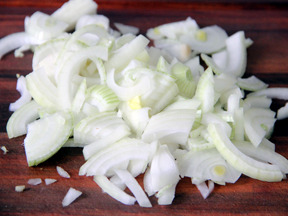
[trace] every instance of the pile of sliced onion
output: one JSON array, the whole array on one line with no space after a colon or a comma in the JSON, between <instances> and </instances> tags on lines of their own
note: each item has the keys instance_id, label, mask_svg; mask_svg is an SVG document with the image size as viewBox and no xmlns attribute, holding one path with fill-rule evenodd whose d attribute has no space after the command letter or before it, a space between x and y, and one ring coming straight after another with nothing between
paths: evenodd
<instances>
[{"instance_id":1,"label":"pile of sliced onion","mask_svg":"<svg viewBox=\"0 0 288 216\"><path fill-rule=\"evenodd\" d=\"M96 13L97 4L91 0L85 0L84 4L78 0L70 0L51 15L37 12L25 21L25 32L13 34L0 40L0 56L18 47L20 52L25 49L24 45L34 46L33 71L27 75L18 77L17 89L22 97L10 106L10 110L15 111L7 123L7 132L10 139L27 133L24 143L28 166L35 166L51 157L62 147L82 147L85 161L79 171L79 175L93 176L94 181L109 195L123 204L131 205L136 202L143 207L152 207L149 196L156 196L159 205L172 205L177 184L185 177L191 178L191 183L196 185L205 200L217 184L235 183L242 174L258 180L271 182L283 180L288 172L288 160L275 152L275 145L268 141L272 134L277 115L270 108L273 97L287 100L287 89L269 88L267 84L254 76L243 78L247 62L247 49L254 42L241 31L229 36L221 27L215 25L202 28L189 16L186 20L165 24L149 29L146 37L138 33L139 28L119 23L114 24L120 31L113 30L107 17ZM83 193L71 188L63 200L63 206L67 206ZM278 120L288 117L287 105L278 111ZM58 174L66 179L71 177L66 171L57 165ZM143 188L135 178L144 173ZM155 47L148 47L149 39L154 40ZM45 179L47 185L56 181ZM64 32L75 28L74 32L69 34ZM132 192L132 196L125 191L126 187ZM207 65L200 65L200 57Z\"/></svg>"}]
</instances>

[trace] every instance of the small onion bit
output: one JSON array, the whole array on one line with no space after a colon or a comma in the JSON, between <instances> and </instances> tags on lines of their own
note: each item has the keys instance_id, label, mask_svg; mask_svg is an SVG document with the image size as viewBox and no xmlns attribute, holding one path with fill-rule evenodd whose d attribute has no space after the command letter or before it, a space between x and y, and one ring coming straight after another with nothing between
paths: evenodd
<instances>
[{"instance_id":1,"label":"small onion bit","mask_svg":"<svg viewBox=\"0 0 288 216\"><path fill-rule=\"evenodd\" d=\"M46 178L45 180L45 184L48 185L55 183L57 180L55 179Z\"/></svg>"},{"instance_id":2,"label":"small onion bit","mask_svg":"<svg viewBox=\"0 0 288 216\"><path fill-rule=\"evenodd\" d=\"M28 182L28 184L33 185L37 185L42 183L42 182L41 178L32 178L34 179L29 179Z\"/></svg>"},{"instance_id":3,"label":"small onion bit","mask_svg":"<svg viewBox=\"0 0 288 216\"><path fill-rule=\"evenodd\" d=\"M62 201L62 206L65 207L69 205L79 197L82 193L82 192L77 190L73 188L70 188Z\"/></svg>"},{"instance_id":4,"label":"small onion bit","mask_svg":"<svg viewBox=\"0 0 288 216\"><path fill-rule=\"evenodd\" d=\"M16 186L15 187L15 191L18 192L23 192L25 189L25 185L18 185Z\"/></svg>"},{"instance_id":5,"label":"small onion bit","mask_svg":"<svg viewBox=\"0 0 288 216\"><path fill-rule=\"evenodd\" d=\"M69 173L62 168L63 167L57 166L56 167L57 171L60 176L64 178L70 178L70 177Z\"/></svg>"},{"instance_id":6,"label":"small onion bit","mask_svg":"<svg viewBox=\"0 0 288 216\"><path fill-rule=\"evenodd\" d=\"M3 152L3 154L7 154L7 152L9 152L5 146L2 146L1 149Z\"/></svg>"}]
</instances>

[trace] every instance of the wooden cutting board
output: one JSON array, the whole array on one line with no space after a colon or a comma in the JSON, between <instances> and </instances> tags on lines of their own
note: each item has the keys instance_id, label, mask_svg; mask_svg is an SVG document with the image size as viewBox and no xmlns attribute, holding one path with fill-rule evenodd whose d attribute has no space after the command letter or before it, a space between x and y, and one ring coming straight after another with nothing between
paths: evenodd
<instances>
[{"instance_id":1,"label":"wooden cutting board","mask_svg":"<svg viewBox=\"0 0 288 216\"><path fill-rule=\"evenodd\" d=\"M31 71L32 53L28 53L22 58L15 59L13 53L4 56L0 63L0 146L5 146L10 151L6 154L0 153L0 215L142 215L233 215L239 214L262 215L288 215L288 180L275 183L267 183L252 179L243 175L236 183L225 186L216 185L214 190L208 198L204 200L197 189L188 178L182 179L176 189L176 194L172 206L158 206L156 197L150 197L153 208L142 208L137 204L130 206L126 206L103 194L101 190L91 178L78 175L78 170L83 163L82 148L63 148L52 158L36 167L28 168L23 145L24 136L9 140L6 133L6 123L11 114L8 110L9 103L13 102L20 96L16 89L16 74L26 75ZM255 42L248 50L248 62L246 76L254 75L261 79L272 87L288 87L288 6L287 1L273 1L273 3L263 0L246 1L242 0L224 1L155 0L138 1L118 0L98 0L98 13L107 16L110 20L111 27L114 27L113 23L118 22L139 27L140 33L145 35L148 28L169 22L184 20L189 16L197 21L200 27L218 24L230 35L240 30L244 30L247 38L251 38ZM60 0L38 1L32 0L20 1L12 0L8 1L0 0L0 38L12 33L24 30L24 16L29 16L37 10L50 14L62 5L66 1ZM274 134L271 141L275 143L277 152L288 158L288 120L283 120L276 123ZM61 202L70 186L84 193L70 206L63 208ZM56 183L47 186L43 183L36 186L27 185L27 181L31 178L52 178L57 179ZM56 166L61 166L71 174L70 180L62 178L57 174ZM279 107L284 105L286 101L274 100L271 108L276 111ZM26 190L22 193L14 192L15 185L26 185ZM139 176L137 179L142 186L143 176Z\"/></svg>"}]
</instances>

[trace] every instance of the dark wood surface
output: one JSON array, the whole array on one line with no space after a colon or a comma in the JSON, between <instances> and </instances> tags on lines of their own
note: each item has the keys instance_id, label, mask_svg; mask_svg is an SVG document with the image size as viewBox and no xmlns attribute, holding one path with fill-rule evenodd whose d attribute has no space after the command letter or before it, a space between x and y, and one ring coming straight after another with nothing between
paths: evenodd
<instances>
[{"instance_id":1,"label":"dark wood surface","mask_svg":"<svg viewBox=\"0 0 288 216\"><path fill-rule=\"evenodd\" d=\"M204 201L196 187L192 185L188 178L182 179L176 189L176 195L172 205L168 206L158 206L156 198L150 197L153 208L141 208L137 203L133 206L126 206L103 194L101 190L91 178L78 176L79 167L85 162L80 148L63 148L52 158L36 167L28 168L23 145L24 136L9 140L6 133L6 123L11 114L8 110L9 103L13 102L19 97L19 93L15 90L17 73L25 75L31 72L32 53L27 53L24 58L16 59L11 52L0 61L0 146L6 146L9 152L5 155L0 151L0 215L146 215L232 215L236 214L265 215L288 215L288 180L276 183L268 183L259 181L243 176L234 184L223 186L216 185L212 194ZM113 28L113 22L119 22L140 27L141 34L145 34L147 29L164 23L186 19L189 16L196 20L200 27L217 24L226 30L230 35L239 30L244 30L247 37L251 38L255 43L248 49L248 63L246 76L255 75L272 86L288 87L288 1L276 1L260 0L247 1L241 0L230 1L226 0L220 1L207 0L203 1L174 0L140 0L136 1L128 0L98 0L98 13L108 16ZM0 0L0 38L8 34L24 30L24 18L37 10L50 14L66 1L60 0L39 1L31 0ZM288 159L288 120L283 120L276 123L274 134L271 140L276 144L276 150ZM63 208L61 202L70 186L84 193L70 206ZM31 186L26 183L31 178L56 178L57 182L48 186L43 183L36 186ZM61 178L56 171L57 164L67 170L72 175L70 179ZM26 190L22 193L14 192L15 185L26 185ZM286 102L284 101L273 101L272 109L276 110ZM136 179L142 184L143 175Z\"/></svg>"}]
</instances>

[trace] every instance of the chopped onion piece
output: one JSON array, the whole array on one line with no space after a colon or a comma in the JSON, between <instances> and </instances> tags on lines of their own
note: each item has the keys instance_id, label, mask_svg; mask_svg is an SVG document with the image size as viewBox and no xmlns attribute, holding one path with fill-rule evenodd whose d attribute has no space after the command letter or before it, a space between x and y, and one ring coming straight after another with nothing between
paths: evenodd
<instances>
[{"instance_id":1,"label":"chopped onion piece","mask_svg":"<svg viewBox=\"0 0 288 216\"><path fill-rule=\"evenodd\" d=\"M136 199L132 196L129 195L109 181L109 180L106 176L102 175L95 175L93 179L99 186L103 191L103 192L108 194L115 199L120 202L127 205L133 205L136 201Z\"/></svg>"},{"instance_id":2,"label":"chopped onion piece","mask_svg":"<svg viewBox=\"0 0 288 216\"><path fill-rule=\"evenodd\" d=\"M35 121L27 125L27 135L24 140L24 144L27 161L29 166L35 166L53 156L64 144L68 139L72 131L72 117L70 113L64 111L61 111L48 115L41 119Z\"/></svg>"},{"instance_id":3,"label":"chopped onion piece","mask_svg":"<svg viewBox=\"0 0 288 216\"><path fill-rule=\"evenodd\" d=\"M180 179L179 174L179 170L175 160L170 151L167 145L161 145L158 149L153 158L151 164L150 169L150 173L151 189L156 192L161 190L166 187L175 184L177 184Z\"/></svg>"},{"instance_id":4,"label":"chopped onion piece","mask_svg":"<svg viewBox=\"0 0 288 216\"><path fill-rule=\"evenodd\" d=\"M23 192L25 189L25 185L18 185L16 186L15 187L15 191L18 192Z\"/></svg>"},{"instance_id":5,"label":"chopped onion piece","mask_svg":"<svg viewBox=\"0 0 288 216\"><path fill-rule=\"evenodd\" d=\"M260 162L242 153L230 140L225 133L223 129L215 124L209 124L208 129L209 133L213 140L215 146L226 161L237 170L250 177L256 179L264 181L273 182L281 181L283 179L283 175L281 171L277 165L273 165Z\"/></svg>"},{"instance_id":6,"label":"chopped onion piece","mask_svg":"<svg viewBox=\"0 0 288 216\"><path fill-rule=\"evenodd\" d=\"M34 12L31 17L26 17L25 20L25 32L26 32L32 36L39 39L40 40L48 40L56 37L63 33L67 29L68 25L67 23L58 20L51 16L39 11Z\"/></svg>"},{"instance_id":7,"label":"chopped onion piece","mask_svg":"<svg viewBox=\"0 0 288 216\"><path fill-rule=\"evenodd\" d=\"M4 153L5 155L8 151L9 152L5 146L2 146L1 149Z\"/></svg>"},{"instance_id":8,"label":"chopped onion piece","mask_svg":"<svg viewBox=\"0 0 288 216\"><path fill-rule=\"evenodd\" d=\"M56 19L69 24L69 25L66 30L70 31L74 29L77 21L81 16L89 14L96 14L98 6L96 2L92 0L70 0L66 2L61 6L61 7L54 12L51 16Z\"/></svg>"},{"instance_id":9,"label":"chopped onion piece","mask_svg":"<svg viewBox=\"0 0 288 216\"><path fill-rule=\"evenodd\" d=\"M109 20L106 16L97 14L92 14L88 15L88 14L80 17L77 21L75 28L75 30L77 30L87 25L94 24L98 25L105 28L106 31L110 30L109 29Z\"/></svg>"},{"instance_id":10,"label":"chopped onion piece","mask_svg":"<svg viewBox=\"0 0 288 216\"><path fill-rule=\"evenodd\" d=\"M202 28L202 29L195 32L192 31L187 33L180 36L179 40L184 43L190 45L191 49L196 51L200 53L203 53L210 54L218 51L225 47L225 42L228 37L228 36L225 30L220 27L216 25L212 26L210 26Z\"/></svg>"},{"instance_id":11,"label":"chopped onion piece","mask_svg":"<svg viewBox=\"0 0 288 216\"><path fill-rule=\"evenodd\" d=\"M264 96L264 95L269 98L276 99L288 100L288 88L274 87L275 88L270 88L259 90L260 91L253 92L247 95L247 97L256 96Z\"/></svg>"},{"instance_id":12,"label":"chopped onion piece","mask_svg":"<svg viewBox=\"0 0 288 216\"><path fill-rule=\"evenodd\" d=\"M126 34L131 33L135 35L137 35L139 32L139 28L137 27L132 26L123 24L121 23L114 23L114 24L119 31L123 34Z\"/></svg>"},{"instance_id":13,"label":"chopped onion piece","mask_svg":"<svg viewBox=\"0 0 288 216\"><path fill-rule=\"evenodd\" d=\"M208 182L208 187L206 183L207 182L202 182L198 184L196 184L197 189L199 190L203 198L206 199L214 189L214 182L210 180Z\"/></svg>"},{"instance_id":14,"label":"chopped onion piece","mask_svg":"<svg viewBox=\"0 0 288 216\"><path fill-rule=\"evenodd\" d=\"M55 179L46 178L45 180L45 184L48 185L55 183L57 180Z\"/></svg>"},{"instance_id":15,"label":"chopped onion piece","mask_svg":"<svg viewBox=\"0 0 288 216\"><path fill-rule=\"evenodd\" d=\"M115 170L116 173L122 180L131 191L134 195L137 201L141 207L152 207L152 205L147 197L145 193L139 184L133 176L126 170Z\"/></svg>"},{"instance_id":16,"label":"chopped onion piece","mask_svg":"<svg viewBox=\"0 0 288 216\"><path fill-rule=\"evenodd\" d=\"M278 109L277 114L277 119L280 120L288 118L288 103L286 103L285 106L282 107Z\"/></svg>"},{"instance_id":17,"label":"chopped onion piece","mask_svg":"<svg viewBox=\"0 0 288 216\"><path fill-rule=\"evenodd\" d=\"M36 120L39 116L38 109L42 108L41 107L36 101L32 100L31 101L21 107L15 111L9 119L6 126L7 133L9 138L17 137L23 135L27 133L27 125L32 122Z\"/></svg>"},{"instance_id":18,"label":"chopped onion piece","mask_svg":"<svg viewBox=\"0 0 288 216\"><path fill-rule=\"evenodd\" d=\"M32 36L25 32L16 32L18 33L13 33L2 38L1 37L0 44L0 59L6 54L11 51L12 51L21 46L27 44L35 44L37 45L43 42L43 41L37 39L32 37Z\"/></svg>"},{"instance_id":19,"label":"chopped onion piece","mask_svg":"<svg viewBox=\"0 0 288 216\"><path fill-rule=\"evenodd\" d=\"M69 173L62 168L63 167L57 166L56 165L56 169L59 175L64 178L70 178L70 177Z\"/></svg>"},{"instance_id":20,"label":"chopped onion piece","mask_svg":"<svg viewBox=\"0 0 288 216\"><path fill-rule=\"evenodd\" d=\"M42 182L41 178L33 178L35 179L30 179L28 180L28 184L33 185L37 185L42 183Z\"/></svg>"},{"instance_id":21,"label":"chopped onion piece","mask_svg":"<svg viewBox=\"0 0 288 216\"><path fill-rule=\"evenodd\" d=\"M226 67L222 68L216 64L212 58L202 52L201 57L206 64L211 67L216 74L227 73L228 73L236 77L242 77L245 72L246 68L247 60L247 53L245 41L245 36L243 31L239 31L231 36L226 40L227 58L228 58Z\"/></svg>"},{"instance_id":22,"label":"chopped onion piece","mask_svg":"<svg viewBox=\"0 0 288 216\"><path fill-rule=\"evenodd\" d=\"M245 90L252 91L258 91L264 89L266 89L268 86L269 85L265 83L256 77L255 76L251 76L248 78L242 78L238 77L237 80L237 85L241 88Z\"/></svg>"},{"instance_id":23,"label":"chopped onion piece","mask_svg":"<svg viewBox=\"0 0 288 216\"><path fill-rule=\"evenodd\" d=\"M13 103L12 102L9 106L9 110L11 111L15 111L25 104L29 102L31 99L31 95L27 89L26 85L26 81L24 76L20 76L17 80L17 84L16 88L19 92L21 95L21 96L18 100Z\"/></svg>"},{"instance_id":24,"label":"chopped onion piece","mask_svg":"<svg viewBox=\"0 0 288 216\"><path fill-rule=\"evenodd\" d=\"M70 188L62 201L62 206L65 207L69 205L79 197L82 193L82 192L77 190L73 188Z\"/></svg>"}]
</instances>

